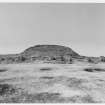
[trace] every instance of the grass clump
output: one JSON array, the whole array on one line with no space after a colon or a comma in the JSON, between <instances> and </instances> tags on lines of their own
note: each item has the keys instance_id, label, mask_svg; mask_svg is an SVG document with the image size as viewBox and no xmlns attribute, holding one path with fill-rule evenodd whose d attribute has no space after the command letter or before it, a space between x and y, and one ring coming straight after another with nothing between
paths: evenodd
<instances>
[{"instance_id":1,"label":"grass clump","mask_svg":"<svg viewBox=\"0 0 105 105\"><path fill-rule=\"evenodd\" d=\"M46 68L42 68L39 70L44 71L49 71L53 69L51 68L50 68L44 67Z\"/></svg>"},{"instance_id":2,"label":"grass clump","mask_svg":"<svg viewBox=\"0 0 105 105\"><path fill-rule=\"evenodd\" d=\"M44 76L40 78L44 79L53 79L55 77Z\"/></svg>"},{"instance_id":3,"label":"grass clump","mask_svg":"<svg viewBox=\"0 0 105 105\"><path fill-rule=\"evenodd\" d=\"M3 96L1 95L6 95L15 93L15 89L13 88L14 87L8 84L0 84L0 95Z\"/></svg>"},{"instance_id":4,"label":"grass clump","mask_svg":"<svg viewBox=\"0 0 105 105\"><path fill-rule=\"evenodd\" d=\"M6 69L0 69L0 72L6 72L8 70Z\"/></svg>"},{"instance_id":5,"label":"grass clump","mask_svg":"<svg viewBox=\"0 0 105 105\"><path fill-rule=\"evenodd\" d=\"M105 69L97 68L85 68L84 71L91 72L105 72Z\"/></svg>"}]
</instances>

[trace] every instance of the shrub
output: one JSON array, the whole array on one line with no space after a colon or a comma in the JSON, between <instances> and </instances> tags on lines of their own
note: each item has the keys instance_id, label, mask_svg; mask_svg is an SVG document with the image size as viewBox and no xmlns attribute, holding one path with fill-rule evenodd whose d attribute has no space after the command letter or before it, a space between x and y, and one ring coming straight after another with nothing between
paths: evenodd
<instances>
[{"instance_id":1,"label":"shrub","mask_svg":"<svg viewBox=\"0 0 105 105\"><path fill-rule=\"evenodd\" d=\"M43 71L47 71L52 70L52 68L44 67L46 68L42 68L39 70Z\"/></svg>"}]
</instances>

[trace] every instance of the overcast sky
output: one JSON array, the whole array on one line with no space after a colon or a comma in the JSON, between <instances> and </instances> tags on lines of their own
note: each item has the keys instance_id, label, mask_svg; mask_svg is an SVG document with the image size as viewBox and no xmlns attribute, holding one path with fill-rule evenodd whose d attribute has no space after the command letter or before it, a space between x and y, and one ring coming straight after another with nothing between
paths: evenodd
<instances>
[{"instance_id":1,"label":"overcast sky","mask_svg":"<svg viewBox=\"0 0 105 105\"><path fill-rule=\"evenodd\" d=\"M71 47L73 50L82 55L91 56L99 56L104 55L105 57L105 4L62 4L44 4L46 3L40 4L36 3L24 4L2 4L1 2L0 7L0 54L13 53L17 53L21 52L27 48L38 44L52 44L65 45Z\"/></svg>"}]
</instances>

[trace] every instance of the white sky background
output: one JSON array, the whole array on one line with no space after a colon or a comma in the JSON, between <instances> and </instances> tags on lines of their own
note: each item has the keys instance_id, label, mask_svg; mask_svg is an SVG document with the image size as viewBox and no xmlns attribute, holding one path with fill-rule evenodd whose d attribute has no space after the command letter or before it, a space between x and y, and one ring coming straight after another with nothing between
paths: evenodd
<instances>
[{"instance_id":1,"label":"white sky background","mask_svg":"<svg viewBox=\"0 0 105 105\"><path fill-rule=\"evenodd\" d=\"M104 55L105 57L105 4L76 4L65 3L59 4L61 3L50 4L46 3L40 4L36 3L10 4L11 3L7 4L0 3L0 54L14 53L18 53L21 52L27 48L38 44L55 44L68 46L78 53L82 55L91 56L99 56Z\"/></svg>"}]
</instances>

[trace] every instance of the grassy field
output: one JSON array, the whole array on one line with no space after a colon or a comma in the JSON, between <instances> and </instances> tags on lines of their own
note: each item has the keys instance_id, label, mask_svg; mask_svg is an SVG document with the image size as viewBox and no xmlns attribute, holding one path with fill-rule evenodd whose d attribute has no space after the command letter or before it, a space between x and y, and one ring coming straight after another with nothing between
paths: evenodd
<instances>
[{"instance_id":1,"label":"grassy field","mask_svg":"<svg viewBox=\"0 0 105 105\"><path fill-rule=\"evenodd\" d=\"M84 63L70 64L31 64L26 63L28 64L14 64L0 65L0 103L104 103L105 101L105 64L88 64Z\"/></svg>"}]
</instances>

